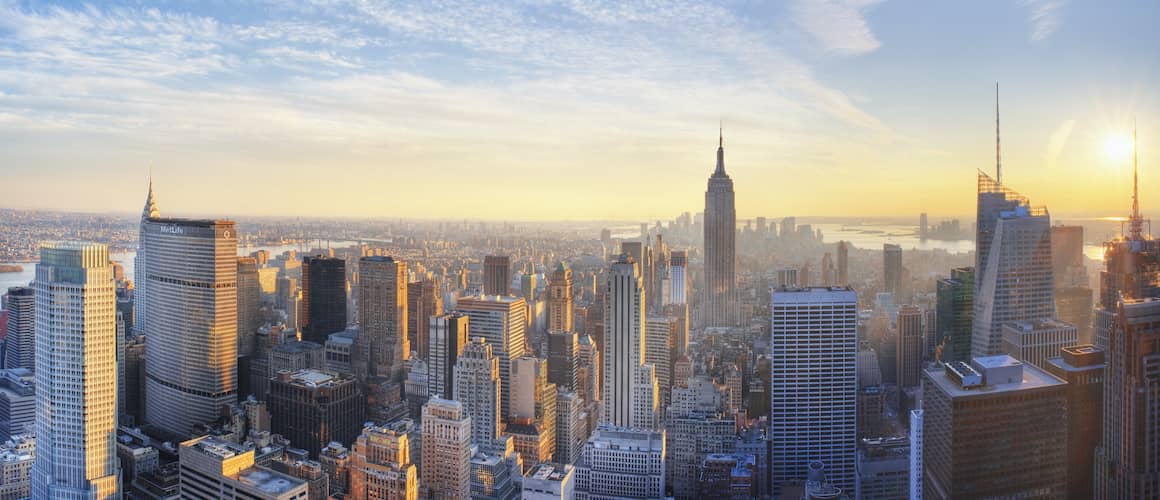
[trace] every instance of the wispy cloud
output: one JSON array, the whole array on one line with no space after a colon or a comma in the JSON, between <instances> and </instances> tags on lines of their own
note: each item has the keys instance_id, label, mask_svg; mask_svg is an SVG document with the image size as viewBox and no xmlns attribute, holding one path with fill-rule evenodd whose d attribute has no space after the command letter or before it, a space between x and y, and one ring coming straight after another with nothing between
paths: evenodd
<instances>
[{"instance_id":1,"label":"wispy cloud","mask_svg":"<svg viewBox=\"0 0 1160 500\"><path fill-rule=\"evenodd\" d=\"M789 5L793 21L797 26L816 40L827 51L842 55L855 55L873 52L882 45L872 31L864 15L866 10L882 1L880 0L795 0Z\"/></svg>"},{"instance_id":2,"label":"wispy cloud","mask_svg":"<svg viewBox=\"0 0 1160 500\"><path fill-rule=\"evenodd\" d=\"M1028 21L1032 29L1030 37L1032 41L1039 42L1047 39L1059 28L1062 22L1063 10L1067 2L1066 0L1019 0L1019 4L1028 11Z\"/></svg>"},{"instance_id":3,"label":"wispy cloud","mask_svg":"<svg viewBox=\"0 0 1160 500\"><path fill-rule=\"evenodd\" d=\"M1046 162L1049 168L1053 169L1057 166L1058 160L1062 151L1066 145L1076 123L1076 120L1064 120L1051 135L1046 154Z\"/></svg>"}]
</instances>

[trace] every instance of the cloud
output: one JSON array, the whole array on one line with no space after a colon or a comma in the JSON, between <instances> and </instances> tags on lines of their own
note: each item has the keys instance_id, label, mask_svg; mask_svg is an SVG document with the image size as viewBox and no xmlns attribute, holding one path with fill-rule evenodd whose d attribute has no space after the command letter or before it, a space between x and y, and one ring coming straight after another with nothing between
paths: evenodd
<instances>
[{"instance_id":1,"label":"cloud","mask_svg":"<svg viewBox=\"0 0 1160 500\"><path fill-rule=\"evenodd\" d=\"M1066 0L1019 0L1019 5L1028 10L1028 21L1032 28L1030 39L1035 42L1040 42L1048 38L1061 26L1063 9L1067 2Z\"/></svg>"},{"instance_id":2,"label":"cloud","mask_svg":"<svg viewBox=\"0 0 1160 500\"><path fill-rule=\"evenodd\" d=\"M1049 167L1053 169L1057 166L1057 161L1071 134L1076 123L1076 120L1065 120L1057 127L1055 131L1051 134L1046 154L1046 161Z\"/></svg>"},{"instance_id":3,"label":"cloud","mask_svg":"<svg viewBox=\"0 0 1160 500\"><path fill-rule=\"evenodd\" d=\"M794 0L790 5L790 14L795 25L819 42L826 51L841 55L858 55L876 51L882 43L876 38L864 16L864 11L879 3L882 0Z\"/></svg>"}]
</instances>

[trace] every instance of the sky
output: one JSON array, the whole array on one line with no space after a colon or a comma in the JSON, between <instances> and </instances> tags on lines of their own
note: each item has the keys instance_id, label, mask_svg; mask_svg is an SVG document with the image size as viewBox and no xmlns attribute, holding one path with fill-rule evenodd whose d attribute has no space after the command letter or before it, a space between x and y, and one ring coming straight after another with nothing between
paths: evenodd
<instances>
[{"instance_id":1,"label":"sky","mask_svg":"<svg viewBox=\"0 0 1160 500\"><path fill-rule=\"evenodd\" d=\"M908 0L661 1L543 0L392 2L345 0L286 1L32 2L0 0L0 207L130 212L140 210L151 171L163 214L268 215L433 218L654 220L700 210L723 124L727 171L735 182L738 217L834 215L970 215L974 212L975 170L995 170L995 83L1000 83L1003 182L1060 216L1125 215L1129 208L1132 122L1139 123L1141 201L1145 214L1160 204L1160 129L1160 2L1036 0L951 2Z\"/></svg>"}]
</instances>

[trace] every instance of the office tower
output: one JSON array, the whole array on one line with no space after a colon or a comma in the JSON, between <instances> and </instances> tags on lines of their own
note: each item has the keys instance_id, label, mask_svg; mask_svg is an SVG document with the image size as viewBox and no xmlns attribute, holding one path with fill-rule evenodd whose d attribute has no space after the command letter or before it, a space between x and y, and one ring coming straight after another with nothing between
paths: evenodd
<instances>
[{"instance_id":1,"label":"office tower","mask_svg":"<svg viewBox=\"0 0 1160 500\"><path fill-rule=\"evenodd\" d=\"M326 500L330 499L328 477L322 469L321 464L317 461L303 459L300 454L287 452L285 457L275 458L267 463L273 470L304 481L307 487L307 500Z\"/></svg>"},{"instance_id":2,"label":"office tower","mask_svg":"<svg viewBox=\"0 0 1160 500\"><path fill-rule=\"evenodd\" d=\"M41 244L35 279L36 397L37 455L32 474L33 498L119 498L119 465L115 454L117 369L116 362L115 289L107 246L99 244L76 242L55 242Z\"/></svg>"},{"instance_id":3,"label":"office tower","mask_svg":"<svg viewBox=\"0 0 1160 500\"><path fill-rule=\"evenodd\" d=\"M725 171L724 160L723 137L720 137L715 171L709 179L705 195L704 250L704 272L705 278L703 325L708 326L735 326L738 322L736 282L736 260L735 249L736 227L735 199L732 181Z\"/></svg>"},{"instance_id":4,"label":"office tower","mask_svg":"<svg viewBox=\"0 0 1160 500\"><path fill-rule=\"evenodd\" d=\"M1061 435L1067 428L1067 384L1037 367L1023 363L1006 355L974 358L971 363L957 362L924 371L924 379L923 458L925 470L924 497L936 499L959 498L1060 498L1066 490L1067 451L1065 439Z\"/></svg>"},{"instance_id":5,"label":"office tower","mask_svg":"<svg viewBox=\"0 0 1160 500\"><path fill-rule=\"evenodd\" d=\"M678 304L688 304L687 296L689 284L687 278L688 273L687 268L687 252L683 250L674 250L670 252L669 269L669 277L668 282L669 286L668 299L663 305Z\"/></svg>"},{"instance_id":6,"label":"office tower","mask_svg":"<svg viewBox=\"0 0 1160 500\"><path fill-rule=\"evenodd\" d=\"M403 393L411 418L416 420L420 418L422 407L430 397L429 380L429 369L427 363L417 357L412 357L406 364L407 375L403 383Z\"/></svg>"},{"instance_id":7,"label":"office tower","mask_svg":"<svg viewBox=\"0 0 1160 500\"><path fill-rule=\"evenodd\" d=\"M288 439L296 447L307 451L311 457L317 457L322 448L332 441L349 444L358 436L364 421L365 401L356 381L353 377L311 369L292 372L282 370L270 382L268 401L272 431Z\"/></svg>"},{"instance_id":8,"label":"office tower","mask_svg":"<svg viewBox=\"0 0 1160 500\"><path fill-rule=\"evenodd\" d=\"M912 449L909 445L908 438L900 437L862 439L859 442L856 461L857 475L857 498L870 499L892 499L919 498L909 496L909 459ZM921 472L918 479L921 483Z\"/></svg>"},{"instance_id":9,"label":"office tower","mask_svg":"<svg viewBox=\"0 0 1160 500\"><path fill-rule=\"evenodd\" d=\"M576 499L575 486L575 468L567 464L558 464L547 463L534 466L523 479L521 499L526 500L572 500Z\"/></svg>"},{"instance_id":10,"label":"office tower","mask_svg":"<svg viewBox=\"0 0 1160 500\"><path fill-rule=\"evenodd\" d=\"M998 354L1002 349L1002 324L1009 322L1054 317L1054 281L1051 264L1050 216L1045 207L1032 207L1029 201L979 171L978 215L974 312L971 352L976 357Z\"/></svg>"},{"instance_id":11,"label":"office tower","mask_svg":"<svg viewBox=\"0 0 1160 500\"><path fill-rule=\"evenodd\" d=\"M548 283L549 332L573 332L573 287L572 270L561 260L552 273Z\"/></svg>"},{"instance_id":12,"label":"office tower","mask_svg":"<svg viewBox=\"0 0 1160 500\"><path fill-rule=\"evenodd\" d=\"M820 460L827 465L832 482L845 491L854 491L855 479L857 375L857 296L851 288L809 288L805 289L775 289L772 294L771 395L770 434L772 442L772 476L775 486L806 477L808 462Z\"/></svg>"},{"instance_id":13,"label":"office tower","mask_svg":"<svg viewBox=\"0 0 1160 500\"><path fill-rule=\"evenodd\" d=\"M678 323L675 319L663 316L648 316L645 325L646 348L645 357L645 363L652 364L657 382L657 390L661 396L662 401L667 400L667 396L672 387L671 364L672 359L671 349L672 341L677 335Z\"/></svg>"},{"instance_id":14,"label":"office tower","mask_svg":"<svg viewBox=\"0 0 1160 500\"><path fill-rule=\"evenodd\" d=\"M147 296L148 292L145 286L147 279L147 249L144 243L144 236L146 232L146 226L150 221L161 217L156 201L150 175L147 197L142 212L139 229L139 237L138 248L134 260L134 322L135 333L144 335L149 331L146 327L148 304Z\"/></svg>"},{"instance_id":15,"label":"office tower","mask_svg":"<svg viewBox=\"0 0 1160 500\"><path fill-rule=\"evenodd\" d=\"M510 257L506 255L489 255L484 257L483 295L491 295L506 296L510 294L511 279L510 278Z\"/></svg>"},{"instance_id":16,"label":"office tower","mask_svg":"<svg viewBox=\"0 0 1160 500\"><path fill-rule=\"evenodd\" d=\"M0 498L11 499L20 499L29 498L31 494L31 472L36 456L36 439L33 433L16 435L0 444Z\"/></svg>"},{"instance_id":17,"label":"office tower","mask_svg":"<svg viewBox=\"0 0 1160 500\"><path fill-rule=\"evenodd\" d=\"M1093 325L1093 292L1090 286L1083 253L1084 235L1083 226L1058 226L1051 227L1052 264L1054 280L1056 309L1059 319L1076 326L1080 342L1089 344L1094 342Z\"/></svg>"},{"instance_id":18,"label":"office tower","mask_svg":"<svg viewBox=\"0 0 1160 500\"><path fill-rule=\"evenodd\" d=\"M974 269L969 267L952 269L950 278L941 279L936 283L937 311L937 330L938 342L941 347L940 361L965 361L969 359L971 342L974 288Z\"/></svg>"},{"instance_id":19,"label":"office tower","mask_svg":"<svg viewBox=\"0 0 1160 500\"><path fill-rule=\"evenodd\" d=\"M454 367L454 399L463 404L464 409L472 421L472 443L487 447L502 433L501 412L501 387L499 361L493 354L492 346L482 338L477 337L467 344L462 351Z\"/></svg>"},{"instance_id":20,"label":"office tower","mask_svg":"<svg viewBox=\"0 0 1160 500\"><path fill-rule=\"evenodd\" d=\"M849 250L850 244L845 241L839 241L837 244L837 271L836 286L849 286Z\"/></svg>"},{"instance_id":21,"label":"office tower","mask_svg":"<svg viewBox=\"0 0 1160 500\"><path fill-rule=\"evenodd\" d=\"M529 302L533 302L535 299L537 284L537 275L530 273L523 273L519 275L519 284L520 296L524 297Z\"/></svg>"},{"instance_id":22,"label":"office tower","mask_svg":"<svg viewBox=\"0 0 1160 500\"><path fill-rule=\"evenodd\" d=\"M137 268L138 275L137 292L145 295L145 309L138 309L138 323L146 334L146 423L180 436L187 436L194 425L215 420L221 407L237 401L237 267L236 262L237 232L233 221L149 218L142 221Z\"/></svg>"},{"instance_id":23,"label":"office tower","mask_svg":"<svg viewBox=\"0 0 1160 500\"><path fill-rule=\"evenodd\" d=\"M924 480L923 476L924 466L923 455L924 421L925 412L921 409L910 410L909 433L910 454L909 459L909 498L922 498Z\"/></svg>"},{"instance_id":24,"label":"office tower","mask_svg":"<svg viewBox=\"0 0 1160 500\"><path fill-rule=\"evenodd\" d=\"M896 320L897 324L896 378L898 387L914 387L920 385L923 354L923 334L924 328L923 321L924 317L923 310L915 305L904 305L899 307Z\"/></svg>"},{"instance_id":25,"label":"office tower","mask_svg":"<svg viewBox=\"0 0 1160 500\"><path fill-rule=\"evenodd\" d=\"M710 454L702 462L700 475L698 478L699 498L725 498L738 500L756 498L756 482L753 477L757 472L756 457L750 454L736 453L727 454Z\"/></svg>"},{"instance_id":26,"label":"office tower","mask_svg":"<svg viewBox=\"0 0 1160 500\"><path fill-rule=\"evenodd\" d=\"M1099 301L1095 313L1095 344L1107 351L1109 358L1109 372L1116 370L1112 366L1115 361L1128 362L1131 358L1112 361L1115 356L1112 350L1110 340L1118 307L1118 299L1136 300L1160 297L1160 241L1144 232L1145 220L1140 212L1137 192L1138 186L1134 169L1132 209L1129 219L1129 233L1104 244L1104 269L1100 274L1100 286Z\"/></svg>"},{"instance_id":27,"label":"office tower","mask_svg":"<svg viewBox=\"0 0 1160 500\"><path fill-rule=\"evenodd\" d=\"M595 406L590 413L591 418L596 418L599 412L598 403L601 399L601 390L603 386L602 372L603 368L600 352L595 341L588 335L581 335L578 340L579 373L577 394L588 403Z\"/></svg>"},{"instance_id":28,"label":"office tower","mask_svg":"<svg viewBox=\"0 0 1160 500\"><path fill-rule=\"evenodd\" d=\"M538 463L551 461L556 449L556 409L557 389L555 385L548 382L548 369L546 360L529 356L525 356L512 361L511 386L512 390L511 403L511 413L507 423L507 433L515 437L516 451L520 453L528 466Z\"/></svg>"},{"instance_id":29,"label":"office tower","mask_svg":"<svg viewBox=\"0 0 1160 500\"><path fill-rule=\"evenodd\" d=\"M712 381L705 377L695 377L689 381L688 387L673 388L673 403L669 406L665 423L666 479L677 499L690 499L698 497L697 481L701 474L704 460L711 454L734 452L736 446L737 416L730 411L728 399Z\"/></svg>"},{"instance_id":30,"label":"office tower","mask_svg":"<svg viewBox=\"0 0 1160 500\"><path fill-rule=\"evenodd\" d=\"M300 370L319 369L323 367L325 354L322 346L313 342L293 340L276 345L268 350L268 369L267 378L275 377L281 371L295 372Z\"/></svg>"},{"instance_id":31,"label":"office tower","mask_svg":"<svg viewBox=\"0 0 1160 500\"><path fill-rule=\"evenodd\" d=\"M260 324L260 320L258 312L260 304L260 289L258 279L258 268L254 257L237 257L237 328L238 332L237 347L238 357L249 356L254 352L256 339L256 332Z\"/></svg>"},{"instance_id":32,"label":"office tower","mask_svg":"<svg viewBox=\"0 0 1160 500\"><path fill-rule=\"evenodd\" d=\"M358 326L348 328L342 332L331 334L323 346L325 362L323 368L328 371L339 373L354 374L354 368L353 360L358 330Z\"/></svg>"},{"instance_id":33,"label":"office tower","mask_svg":"<svg viewBox=\"0 0 1160 500\"><path fill-rule=\"evenodd\" d=\"M180 498L200 500L236 499L275 500L295 500L307 498L308 486L305 481L255 464L255 450L251 447L237 444L211 436L204 436L181 443L179 451L180 483Z\"/></svg>"},{"instance_id":34,"label":"office tower","mask_svg":"<svg viewBox=\"0 0 1160 500\"><path fill-rule=\"evenodd\" d=\"M603 406L602 421L618 427L632 427L651 428L655 425L657 402L655 397L648 396L658 394L652 365L646 365L647 352L644 309L645 295L636 266L629 256L623 254L612 264L605 295L605 319L604 348L600 350L603 357Z\"/></svg>"},{"instance_id":35,"label":"office tower","mask_svg":"<svg viewBox=\"0 0 1160 500\"><path fill-rule=\"evenodd\" d=\"M581 460L575 467L577 500L606 498L628 498L658 500L665 498L665 431L656 431L600 426L590 437L583 450Z\"/></svg>"},{"instance_id":36,"label":"office tower","mask_svg":"<svg viewBox=\"0 0 1160 500\"><path fill-rule=\"evenodd\" d=\"M926 212L920 214L919 220L918 233L921 240L926 240L928 236L928 217Z\"/></svg>"},{"instance_id":37,"label":"office tower","mask_svg":"<svg viewBox=\"0 0 1160 500\"><path fill-rule=\"evenodd\" d=\"M675 332L674 336L670 339L670 347L675 357L681 356L687 353L689 344L689 329L690 325L689 316L689 308L687 304L670 304L662 308L662 314L676 322Z\"/></svg>"},{"instance_id":38,"label":"office tower","mask_svg":"<svg viewBox=\"0 0 1160 500\"><path fill-rule=\"evenodd\" d=\"M1089 344L1064 347L1060 351L1061 356L1055 356L1047 360L1044 367L1048 372L1067 382L1068 425L1067 430L1068 457L1067 472L1067 497L1076 500L1093 498L1093 467L1096 448L1102 436L1103 406L1105 367L1105 354L1103 350Z\"/></svg>"},{"instance_id":39,"label":"office tower","mask_svg":"<svg viewBox=\"0 0 1160 500\"><path fill-rule=\"evenodd\" d=\"M35 290L30 287L10 287L7 291L7 304L5 309L8 314L4 344L5 353L4 368L24 368L31 371L35 371L35 347L36 343L35 334Z\"/></svg>"},{"instance_id":40,"label":"office tower","mask_svg":"<svg viewBox=\"0 0 1160 500\"><path fill-rule=\"evenodd\" d=\"M502 389L501 394L501 418L505 419L509 416L510 402L510 369L511 361L524 355L526 347L526 301L521 297L493 296L465 297L458 302L456 309L469 317L470 331L470 338L482 337L490 344L499 363L499 375Z\"/></svg>"},{"instance_id":41,"label":"office tower","mask_svg":"<svg viewBox=\"0 0 1160 500\"><path fill-rule=\"evenodd\" d=\"M120 419L133 425L138 425L144 421L146 380L145 353L145 340L143 336L139 336L126 343L124 351L124 369L125 379L119 382L124 386L124 403L118 406L123 408L124 412L119 414Z\"/></svg>"},{"instance_id":42,"label":"office tower","mask_svg":"<svg viewBox=\"0 0 1160 500\"><path fill-rule=\"evenodd\" d=\"M558 463L573 464L578 460L584 443L587 439L588 433L588 419L586 402L573 392L558 391L556 405L557 420L556 425L556 449L554 461Z\"/></svg>"},{"instance_id":43,"label":"office tower","mask_svg":"<svg viewBox=\"0 0 1160 500\"><path fill-rule=\"evenodd\" d=\"M360 499L367 498L395 500L418 500L419 481L416 467L411 461L410 441L407 433L396 426L372 426L365 428L358 437L353 448L351 464L351 498Z\"/></svg>"},{"instance_id":44,"label":"office tower","mask_svg":"<svg viewBox=\"0 0 1160 500\"><path fill-rule=\"evenodd\" d=\"M428 380L429 396L447 399L453 399L454 371L458 358L467 344L469 336L469 318L465 314L456 312L429 317L429 333Z\"/></svg>"},{"instance_id":45,"label":"office tower","mask_svg":"<svg viewBox=\"0 0 1160 500\"><path fill-rule=\"evenodd\" d=\"M523 463L519 455L514 452L513 440L511 436L504 436L485 448L480 446L478 452L471 459L471 496L473 500L512 500L518 497L520 493L519 483L523 468Z\"/></svg>"},{"instance_id":46,"label":"office tower","mask_svg":"<svg viewBox=\"0 0 1160 500\"><path fill-rule=\"evenodd\" d=\"M548 358L549 382L555 384L563 390L576 390L579 382L580 371L579 344L579 337L575 331L564 330L562 331L550 331L548 335Z\"/></svg>"},{"instance_id":47,"label":"office tower","mask_svg":"<svg viewBox=\"0 0 1160 500\"><path fill-rule=\"evenodd\" d=\"M822 261L821 286L835 286L836 272L836 268L835 268L832 255L827 251L823 256Z\"/></svg>"},{"instance_id":48,"label":"office tower","mask_svg":"<svg viewBox=\"0 0 1160 500\"><path fill-rule=\"evenodd\" d=\"M894 244L884 244L883 248L884 268L884 291L893 295L897 298L901 294L902 282L902 250L901 246Z\"/></svg>"},{"instance_id":49,"label":"office tower","mask_svg":"<svg viewBox=\"0 0 1160 500\"><path fill-rule=\"evenodd\" d=\"M435 396L424 405L422 411L422 466L420 483L423 497L447 500L470 500L470 477L472 421L461 403Z\"/></svg>"},{"instance_id":50,"label":"office tower","mask_svg":"<svg viewBox=\"0 0 1160 500\"><path fill-rule=\"evenodd\" d=\"M342 331L347 327L346 261L342 259L320 255L302 257L301 286L302 296L298 321L302 339L323 344L328 335ZM365 280L367 276L360 276L360 284ZM360 266L360 274L365 272Z\"/></svg>"},{"instance_id":51,"label":"office tower","mask_svg":"<svg viewBox=\"0 0 1160 500\"><path fill-rule=\"evenodd\" d=\"M1106 357L1102 443L1097 449L1095 460L1095 498L1105 499L1152 498L1160 494L1160 446L1155 445L1160 437L1160 361L1156 349L1160 344L1160 325L1155 321L1160 309L1160 303L1152 298L1128 299L1126 290L1114 314L1113 326L1107 341ZM1140 265L1153 265L1153 254L1138 255ZM1137 290L1151 285L1137 282L1129 285ZM1132 240L1138 242L1152 240Z\"/></svg>"},{"instance_id":52,"label":"office tower","mask_svg":"<svg viewBox=\"0 0 1160 500\"><path fill-rule=\"evenodd\" d=\"M777 286L779 287L794 288L799 286L798 269L792 268L778 269L778 277Z\"/></svg>"},{"instance_id":53,"label":"office tower","mask_svg":"<svg viewBox=\"0 0 1160 500\"><path fill-rule=\"evenodd\" d=\"M429 361L429 336L430 319L443 314L442 301L439 296L438 282L431 279L423 279L408 284L407 291L408 298L407 303L408 310L407 315L408 321L407 338L410 345L409 349L417 354L424 360Z\"/></svg>"},{"instance_id":54,"label":"office tower","mask_svg":"<svg viewBox=\"0 0 1160 500\"><path fill-rule=\"evenodd\" d=\"M1002 328L1003 351L1010 356L1043 369L1047 369L1046 363L1049 358L1057 356L1062 348L1076 345L1078 340L1076 327L1067 323L1049 318L1032 321L1021 321L1004 324Z\"/></svg>"},{"instance_id":55,"label":"office tower","mask_svg":"<svg viewBox=\"0 0 1160 500\"><path fill-rule=\"evenodd\" d=\"M406 375L405 364L410 355L410 343L407 337L408 311L407 274L405 262L388 257L372 256L359 258L359 333L356 339L355 373L360 378L377 377L400 384Z\"/></svg>"},{"instance_id":56,"label":"office tower","mask_svg":"<svg viewBox=\"0 0 1160 500\"><path fill-rule=\"evenodd\" d=\"M0 371L0 442L6 442L15 435L35 432L36 408L35 377L32 371L22 368L13 368Z\"/></svg>"},{"instance_id":57,"label":"office tower","mask_svg":"<svg viewBox=\"0 0 1160 500\"><path fill-rule=\"evenodd\" d=\"M319 453L319 461L323 470L327 474L330 493L334 495L346 493L350 491L350 469L351 455L348 449L340 443L331 442Z\"/></svg>"}]
</instances>

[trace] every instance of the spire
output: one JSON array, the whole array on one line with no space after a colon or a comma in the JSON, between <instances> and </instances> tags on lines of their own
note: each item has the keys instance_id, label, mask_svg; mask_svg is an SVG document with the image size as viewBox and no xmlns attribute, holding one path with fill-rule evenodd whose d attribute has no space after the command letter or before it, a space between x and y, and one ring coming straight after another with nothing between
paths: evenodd
<instances>
[{"instance_id":1,"label":"spire","mask_svg":"<svg viewBox=\"0 0 1160 500\"><path fill-rule=\"evenodd\" d=\"M1143 237L1142 232L1143 220L1140 212L1138 194L1138 169L1137 146L1137 135L1135 119L1133 125L1133 183L1132 206L1132 212L1130 218L1130 239L1135 240L1139 240Z\"/></svg>"},{"instance_id":2,"label":"spire","mask_svg":"<svg viewBox=\"0 0 1160 500\"><path fill-rule=\"evenodd\" d=\"M717 157L716 168L713 177L722 177L727 175L725 171L724 161L723 138L723 126L719 126L719 147L717 151Z\"/></svg>"},{"instance_id":3,"label":"spire","mask_svg":"<svg viewBox=\"0 0 1160 500\"><path fill-rule=\"evenodd\" d=\"M152 175L150 170L147 198L142 213L142 219L151 219L160 217L160 213L156 201L153 189Z\"/></svg>"},{"instance_id":4,"label":"spire","mask_svg":"<svg viewBox=\"0 0 1160 500\"><path fill-rule=\"evenodd\" d=\"M996 82L995 91L995 110L996 132L996 181L1000 184L1002 184L1001 171L1000 127L999 100L999 87L998 82Z\"/></svg>"}]
</instances>

